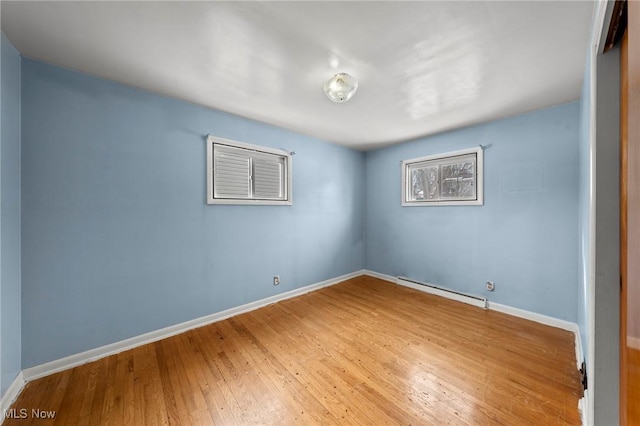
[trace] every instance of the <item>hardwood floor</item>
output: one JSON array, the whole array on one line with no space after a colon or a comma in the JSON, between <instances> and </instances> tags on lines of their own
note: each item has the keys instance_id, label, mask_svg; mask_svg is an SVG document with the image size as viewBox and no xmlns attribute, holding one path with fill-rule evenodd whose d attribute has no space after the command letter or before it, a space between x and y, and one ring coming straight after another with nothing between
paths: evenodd
<instances>
[{"instance_id":1,"label":"hardwood floor","mask_svg":"<svg viewBox=\"0 0 640 426\"><path fill-rule=\"evenodd\" d=\"M626 384L627 388L627 396L629 403L626 405L627 409L627 425L640 425L640 350L629 347L627 349L628 363L628 367Z\"/></svg>"},{"instance_id":2,"label":"hardwood floor","mask_svg":"<svg viewBox=\"0 0 640 426\"><path fill-rule=\"evenodd\" d=\"M387 424L536 425L579 424L578 399L583 396L575 363L574 336L569 332L447 300L369 277L363 276L306 295L269 306L28 383L13 407L17 416L23 408L29 413L25 419L7 419L4 425L55 424L96 425L100 424L167 425L212 424ZM31 410L56 411L55 420L35 419Z\"/></svg>"}]
</instances>

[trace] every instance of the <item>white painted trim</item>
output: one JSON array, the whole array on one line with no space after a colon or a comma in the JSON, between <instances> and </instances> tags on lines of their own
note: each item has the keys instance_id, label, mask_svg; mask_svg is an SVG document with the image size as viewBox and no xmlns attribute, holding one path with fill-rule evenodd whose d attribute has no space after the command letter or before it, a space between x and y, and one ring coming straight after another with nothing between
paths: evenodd
<instances>
[{"instance_id":1,"label":"white painted trim","mask_svg":"<svg viewBox=\"0 0 640 426\"><path fill-rule=\"evenodd\" d=\"M579 327L576 323L576 328L574 332L575 336L575 347L576 359L577 369L580 370L582 362L585 361L586 364L586 362L583 351L581 339L581 335Z\"/></svg>"},{"instance_id":2,"label":"white painted trim","mask_svg":"<svg viewBox=\"0 0 640 426\"><path fill-rule=\"evenodd\" d=\"M584 356L582 344L581 339L580 329L578 324L573 323L569 323L574 325L575 347L576 367L579 371L581 369L583 360L586 364L586 361ZM580 413L581 419L581 424L586 425L588 421L589 397L588 388L584 392L583 396L578 402L578 409ZM590 377L587 371L587 377ZM591 386L591 383L588 383L588 386Z\"/></svg>"},{"instance_id":3,"label":"white painted trim","mask_svg":"<svg viewBox=\"0 0 640 426\"><path fill-rule=\"evenodd\" d=\"M605 25L606 11L610 0L599 0L595 3L590 40L590 80L589 84L591 96L591 101L589 107L589 154L590 158L589 199L589 233L590 237L589 256L589 274L587 308L587 327L588 345L587 350L589 362L587 366L587 375L590 381L589 386L591 391L585 394L585 413L583 417L583 425L594 425L595 421L594 413L595 409L594 388L595 364L595 290L596 216L596 177L597 169L596 164L597 154L596 150L597 70L597 56L604 47L600 45L601 35Z\"/></svg>"},{"instance_id":4,"label":"white painted trim","mask_svg":"<svg viewBox=\"0 0 640 426\"><path fill-rule=\"evenodd\" d=\"M577 324L572 322L544 315L522 309L509 306L490 301L488 303L488 309L504 313L543 324L569 331L579 334Z\"/></svg>"},{"instance_id":5,"label":"white painted trim","mask_svg":"<svg viewBox=\"0 0 640 426\"><path fill-rule=\"evenodd\" d=\"M364 274L365 272L361 270L283 293L209 315L154 331L66 357L29 368L23 370L24 378L27 382L84 364L146 344L150 343L219 321L275 303L321 289Z\"/></svg>"},{"instance_id":6,"label":"white painted trim","mask_svg":"<svg viewBox=\"0 0 640 426\"><path fill-rule=\"evenodd\" d=\"M441 289L434 285L429 283L425 283L423 284L404 277L397 277L396 284L400 285L431 294L481 308L486 309L487 307L487 300L483 297L476 298L475 296L460 294L448 291L445 289Z\"/></svg>"},{"instance_id":7,"label":"white painted trim","mask_svg":"<svg viewBox=\"0 0 640 426\"><path fill-rule=\"evenodd\" d=\"M582 366L582 361L586 361L584 357L582 346L580 330L578 324L574 324L575 328L574 332L575 338L576 369L580 370ZM588 409L589 405L588 390L587 388L584 392L583 396L578 402L578 409L580 413L581 419L581 424L586 426L588 419ZM587 371L587 375L589 379L589 375ZM590 383L587 384L590 386Z\"/></svg>"},{"instance_id":8,"label":"white painted trim","mask_svg":"<svg viewBox=\"0 0 640 426\"><path fill-rule=\"evenodd\" d=\"M627 346L637 350L640 350L640 337L627 337Z\"/></svg>"},{"instance_id":9,"label":"white painted trim","mask_svg":"<svg viewBox=\"0 0 640 426\"><path fill-rule=\"evenodd\" d=\"M583 351L582 346L580 330L579 326L575 323L575 332L574 330L575 340L576 366L579 371L582 366L582 361L586 362ZM580 413L581 419L581 423L583 426L587 424L588 420L589 398L588 389L585 389L583 396L578 402L578 409ZM588 381L590 376L587 370L587 375ZM590 383L587 384L590 386Z\"/></svg>"},{"instance_id":10,"label":"white painted trim","mask_svg":"<svg viewBox=\"0 0 640 426\"><path fill-rule=\"evenodd\" d=\"M396 277L391 276L373 271L369 270L364 270L364 275L368 275L369 276L387 281L392 283L396 283Z\"/></svg>"},{"instance_id":11,"label":"white painted trim","mask_svg":"<svg viewBox=\"0 0 640 426\"><path fill-rule=\"evenodd\" d=\"M4 421L5 417L4 413L8 410L15 401L26 383L22 370L14 380L0 400L0 426Z\"/></svg>"},{"instance_id":12,"label":"white painted trim","mask_svg":"<svg viewBox=\"0 0 640 426\"><path fill-rule=\"evenodd\" d=\"M588 389L584 391L583 399L582 397L578 402L578 408L580 413L581 419L581 423L583 426L588 424L589 414L589 403L588 405L589 397L589 391Z\"/></svg>"},{"instance_id":13,"label":"white painted trim","mask_svg":"<svg viewBox=\"0 0 640 426\"><path fill-rule=\"evenodd\" d=\"M598 0L594 6L594 24L595 26L593 36L595 39L593 40L596 50L596 54L600 54L604 53L609 28L613 15L615 0Z\"/></svg>"}]
</instances>

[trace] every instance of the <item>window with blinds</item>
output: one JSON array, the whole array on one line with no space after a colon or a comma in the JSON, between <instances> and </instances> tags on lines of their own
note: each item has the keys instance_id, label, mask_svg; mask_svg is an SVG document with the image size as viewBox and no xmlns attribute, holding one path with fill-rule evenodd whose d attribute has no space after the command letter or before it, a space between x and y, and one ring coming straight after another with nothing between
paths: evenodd
<instances>
[{"instance_id":1,"label":"window with blinds","mask_svg":"<svg viewBox=\"0 0 640 426\"><path fill-rule=\"evenodd\" d=\"M291 205L291 154L284 151L217 138L209 136L207 142L208 165L207 169L207 203L212 204L278 204Z\"/></svg>"}]
</instances>

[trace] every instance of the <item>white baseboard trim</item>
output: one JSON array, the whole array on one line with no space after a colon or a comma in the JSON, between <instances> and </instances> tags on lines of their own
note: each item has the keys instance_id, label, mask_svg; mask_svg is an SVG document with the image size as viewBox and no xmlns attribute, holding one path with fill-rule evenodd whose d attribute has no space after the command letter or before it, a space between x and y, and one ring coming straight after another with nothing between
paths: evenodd
<instances>
[{"instance_id":1,"label":"white baseboard trim","mask_svg":"<svg viewBox=\"0 0 640 426\"><path fill-rule=\"evenodd\" d=\"M23 370L24 378L27 382L100 359L109 356L172 336L244 313L275 303L321 289L364 274L363 270L330 279L269 297L192 320L147 333L100 347L52 361Z\"/></svg>"},{"instance_id":2,"label":"white baseboard trim","mask_svg":"<svg viewBox=\"0 0 640 426\"><path fill-rule=\"evenodd\" d=\"M575 337L575 344L576 360L577 368L579 371L582 365L582 361L586 362L583 351L582 346L580 330L578 325L576 323L576 330L574 331ZM582 426L587 425L589 401L589 397L588 388L584 392L583 396L578 402L578 408L580 413Z\"/></svg>"},{"instance_id":3,"label":"white baseboard trim","mask_svg":"<svg viewBox=\"0 0 640 426\"><path fill-rule=\"evenodd\" d=\"M584 356L582 344L581 340L581 336L579 327L576 323L576 328L574 332L575 338L575 348L577 368L580 369L581 367L582 361L586 361Z\"/></svg>"},{"instance_id":4,"label":"white baseboard trim","mask_svg":"<svg viewBox=\"0 0 640 426\"><path fill-rule=\"evenodd\" d=\"M580 413L581 419L581 424L584 426L588 424L588 409L589 403L588 405L589 398L588 389L584 391L583 399L582 397L578 402L578 408Z\"/></svg>"},{"instance_id":5,"label":"white baseboard trim","mask_svg":"<svg viewBox=\"0 0 640 426\"><path fill-rule=\"evenodd\" d=\"M0 400L0 425L4 422L5 414L10 407L17 398L26 384L24 376L22 370L14 380Z\"/></svg>"},{"instance_id":6,"label":"white baseboard trim","mask_svg":"<svg viewBox=\"0 0 640 426\"><path fill-rule=\"evenodd\" d=\"M640 350L640 338L636 337L629 337L628 335L627 340L627 346L637 350Z\"/></svg>"},{"instance_id":7,"label":"white baseboard trim","mask_svg":"<svg viewBox=\"0 0 640 426\"><path fill-rule=\"evenodd\" d=\"M578 332L578 325L572 322L556 318L517 308L489 301L489 309L536 322L562 329L576 333Z\"/></svg>"},{"instance_id":8,"label":"white baseboard trim","mask_svg":"<svg viewBox=\"0 0 640 426\"><path fill-rule=\"evenodd\" d=\"M396 277L394 277L380 273L369 270L364 270L362 274L366 275L394 283L396 283Z\"/></svg>"}]
</instances>

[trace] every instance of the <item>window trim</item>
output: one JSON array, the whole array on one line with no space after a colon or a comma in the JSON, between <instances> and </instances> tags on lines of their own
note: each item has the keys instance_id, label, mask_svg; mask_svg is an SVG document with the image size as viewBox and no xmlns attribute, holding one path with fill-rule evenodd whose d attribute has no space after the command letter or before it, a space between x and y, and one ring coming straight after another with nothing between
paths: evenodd
<instances>
[{"instance_id":1,"label":"window trim","mask_svg":"<svg viewBox=\"0 0 640 426\"><path fill-rule=\"evenodd\" d=\"M483 180L484 169L483 160L483 155L484 151L481 145L479 147L426 156L402 161L402 176L401 187L402 206L408 207L427 206L480 205L484 205ZM431 201L427 200L413 201L409 201L409 193L410 189L408 183L407 178L409 167L414 164L427 161L440 160L446 160L451 158L476 153L476 200L463 200Z\"/></svg>"},{"instance_id":2,"label":"window trim","mask_svg":"<svg viewBox=\"0 0 640 426\"><path fill-rule=\"evenodd\" d=\"M207 171L206 198L207 204L230 205L292 205L292 154L286 151L252 144L250 144L208 135L207 140ZM213 169L214 161L214 145L222 145L237 148L244 149L255 152L274 155L285 158L285 162L284 181L286 198L282 200L248 199L215 198L214 195Z\"/></svg>"}]
</instances>

